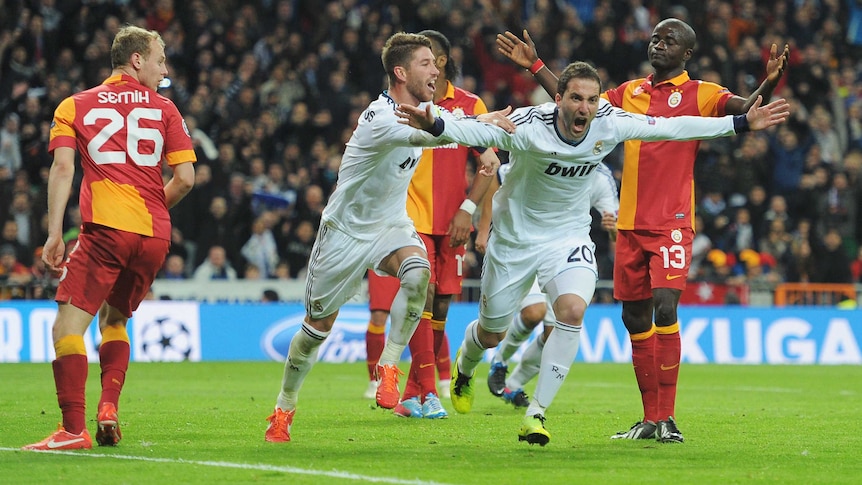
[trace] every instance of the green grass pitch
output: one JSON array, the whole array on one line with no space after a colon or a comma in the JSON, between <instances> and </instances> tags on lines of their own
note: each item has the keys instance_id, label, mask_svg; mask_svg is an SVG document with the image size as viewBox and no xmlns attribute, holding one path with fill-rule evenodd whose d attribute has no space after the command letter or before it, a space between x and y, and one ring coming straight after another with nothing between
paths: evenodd
<instances>
[{"instance_id":1,"label":"green grass pitch","mask_svg":"<svg viewBox=\"0 0 862 485\"><path fill-rule=\"evenodd\" d=\"M448 420L401 419L361 398L367 382L364 364L317 364L304 384L289 444L264 443L265 418L271 411L281 382L281 363L215 363L131 364L119 411L124 440L116 447L54 454L19 451L20 446L39 440L55 429L60 418L49 364L0 364L0 482L22 484L71 483L143 484L156 483L276 483L309 484L327 483L462 484L680 483L707 484L754 483L859 483L862 471L862 366L767 366L683 365L676 414L687 443L662 445L653 441L608 440L609 434L629 427L641 414L640 401L630 364L576 364L546 417L552 441L544 448L516 441L522 413L487 393L487 364L477 370L476 399L472 413L458 416L447 402ZM99 369L91 364L88 386L88 428L94 433Z\"/></svg>"}]
</instances>

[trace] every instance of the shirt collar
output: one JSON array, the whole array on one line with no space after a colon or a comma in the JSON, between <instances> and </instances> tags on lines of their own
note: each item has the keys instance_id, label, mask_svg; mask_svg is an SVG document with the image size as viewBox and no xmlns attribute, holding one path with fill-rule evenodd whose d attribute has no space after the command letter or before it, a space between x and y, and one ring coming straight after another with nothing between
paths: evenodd
<instances>
[{"instance_id":1,"label":"shirt collar","mask_svg":"<svg viewBox=\"0 0 862 485\"><path fill-rule=\"evenodd\" d=\"M677 86L681 85L690 80L689 74L685 69L680 74L659 84L671 84ZM656 74L652 73L645 78L644 87L655 87L653 84L653 80L655 75Z\"/></svg>"}]
</instances>

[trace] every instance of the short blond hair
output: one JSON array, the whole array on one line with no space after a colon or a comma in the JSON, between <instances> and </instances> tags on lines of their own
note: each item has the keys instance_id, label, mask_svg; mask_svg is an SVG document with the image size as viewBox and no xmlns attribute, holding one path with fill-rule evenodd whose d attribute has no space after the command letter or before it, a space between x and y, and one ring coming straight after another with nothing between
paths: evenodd
<instances>
[{"instance_id":1,"label":"short blond hair","mask_svg":"<svg viewBox=\"0 0 862 485\"><path fill-rule=\"evenodd\" d=\"M150 44L153 39L158 40L164 47L164 42L160 35L157 31L144 29L140 27L130 25L126 25L119 30L113 41L111 49L111 62L114 69L128 65L131 55L138 52L142 57L147 58L150 53Z\"/></svg>"}]
</instances>

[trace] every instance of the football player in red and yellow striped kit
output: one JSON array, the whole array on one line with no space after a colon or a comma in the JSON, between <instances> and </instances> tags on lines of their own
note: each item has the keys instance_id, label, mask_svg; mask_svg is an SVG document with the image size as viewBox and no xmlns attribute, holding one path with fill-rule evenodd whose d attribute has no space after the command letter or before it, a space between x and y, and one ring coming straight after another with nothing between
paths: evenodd
<instances>
[{"instance_id":1,"label":"football player in red and yellow striped kit","mask_svg":"<svg viewBox=\"0 0 862 485\"><path fill-rule=\"evenodd\" d=\"M407 211L427 249L432 272L429 288L429 296L419 325L410 342L412 361L402 401L408 406L422 403L430 394L437 399L435 368L440 373L441 388L448 392L448 381L451 375L450 351L444 330L451 297L461 292L465 246L472 230L472 216L493 178L477 174L468 188L466 173L469 151L480 157L496 157L494 150L476 150L453 143L448 145L425 149L408 188ZM438 77L434 102L457 116L471 116L488 113L484 102L476 95L453 85L450 80L457 77L457 68L449 58L450 45L448 39L437 31L427 30L419 33L430 38L432 42L432 51L442 75ZM398 279L381 277L369 271L370 310L387 312L398 286ZM369 369L373 368L376 347L382 348L383 327L386 313L382 322L370 322L367 342ZM419 405L413 413L402 405L395 407L395 413L405 416L436 418L445 416L445 410L437 410L437 404L432 402L425 406L425 412L419 415ZM381 342L375 345L375 339Z\"/></svg>"},{"instance_id":2,"label":"football player in red and yellow striped kit","mask_svg":"<svg viewBox=\"0 0 862 485\"><path fill-rule=\"evenodd\" d=\"M628 430L615 434L612 438L635 439L656 439L662 442L684 442L683 437L674 420L678 376L681 358L680 328L677 313L679 298L685 286L690 263L694 228L693 222L694 190L693 170L699 141L626 141L625 148L614 269L614 297L622 302L622 319L630 335L634 371L642 397L644 417ZM764 103L768 102L786 67L789 56L789 46L778 56L777 46L772 44L764 81L747 99L733 94L726 88L714 83L690 79L684 65L691 58L696 42L695 31L687 24L675 17L659 22L653 30L648 48L648 58L655 72L645 78L628 81L602 95L612 104L630 112L659 117L687 115L710 117L743 114L762 95ZM534 44L525 30L525 43L509 32L498 36L497 46L502 53L534 74L549 94L556 89L557 78L538 58Z\"/></svg>"},{"instance_id":3,"label":"football player in red and yellow striped kit","mask_svg":"<svg viewBox=\"0 0 862 485\"><path fill-rule=\"evenodd\" d=\"M48 237L41 257L50 270L61 277L56 299L59 307L53 329L56 358L52 363L62 421L61 428L42 441L23 447L32 450L60 450L92 448L92 441L85 425L85 386L89 369L83 336L97 312L102 339L99 349L102 389L98 408L96 441L101 445L116 445L121 438L117 414L118 403L130 357L130 349L126 323L146 295L169 250L171 226L168 209L181 200L193 187L195 154L187 128L174 103L155 91L167 72L164 44L159 33L128 25L118 32L111 47L112 75L100 85L67 98L56 108L50 134L49 148L54 157L48 184ZM83 177L79 200L83 224L76 245L67 253L62 237L64 216L72 188L76 150L80 155ZM165 185L162 177L163 163L173 169L173 177Z\"/></svg>"}]
</instances>

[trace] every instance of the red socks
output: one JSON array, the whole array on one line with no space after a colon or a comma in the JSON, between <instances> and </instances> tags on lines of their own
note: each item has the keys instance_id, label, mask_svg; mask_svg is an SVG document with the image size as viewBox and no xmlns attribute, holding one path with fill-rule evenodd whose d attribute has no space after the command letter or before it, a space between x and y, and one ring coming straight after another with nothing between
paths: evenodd
<instances>
[{"instance_id":1,"label":"red socks","mask_svg":"<svg viewBox=\"0 0 862 485\"><path fill-rule=\"evenodd\" d=\"M410 370L404 392L404 400L417 395L421 400L429 393L437 394L436 388L434 347L434 338L430 319L423 317L420 322L409 343L412 359Z\"/></svg>"},{"instance_id":2,"label":"red socks","mask_svg":"<svg viewBox=\"0 0 862 485\"><path fill-rule=\"evenodd\" d=\"M654 328L647 332L631 335L632 353L632 362L637 382L641 393L645 420L655 421L658 413L658 379L655 371L656 339Z\"/></svg>"},{"instance_id":3,"label":"red socks","mask_svg":"<svg viewBox=\"0 0 862 485\"><path fill-rule=\"evenodd\" d=\"M367 358L366 356L369 380L376 380L376 368L386 342L385 331L385 326L379 327L370 324L366 333L366 348Z\"/></svg>"},{"instance_id":4,"label":"red socks","mask_svg":"<svg viewBox=\"0 0 862 485\"><path fill-rule=\"evenodd\" d=\"M681 341L679 331L679 323L666 327L657 327L656 358L656 368L658 376L657 382L658 386L658 420L667 420L669 416L675 416L675 404L681 356Z\"/></svg>"},{"instance_id":5,"label":"red socks","mask_svg":"<svg viewBox=\"0 0 862 485\"><path fill-rule=\"evenodd\" d=\"M449 342L447 335L443 329L437 330L436 327L433 331L434 341L434 351L436 359L436 365L438 376L440 380L451 380L451 362ZM443 325L445 326L445 321Z\"/></svg>"},{"instance_id":6,"label":"red socks","mask_svg":"<svg viewBox=\"0 0 862 485\"><path fill-rule=\"evenodd\" d=\"M52 363L58 403L62 413L63 426L66 431L73 434L79 434L85 429L85 387L88 374L88 360L85 354L71 354L59 357Z\"/></svg>"},{"instance_id":7,"label":"red socks","mask_svg":"<svg viewBox=\"0 0 862 485\"><path fill-rule=\"evenodd\" d=\"M99 348L101 375L102 392L99 402L99 406L106 402L112 403L119 409L118 401L124 382L129 363L130 355L130 343L120 340L115 341L103 342Z\"/></svg>"}]
</instances>

